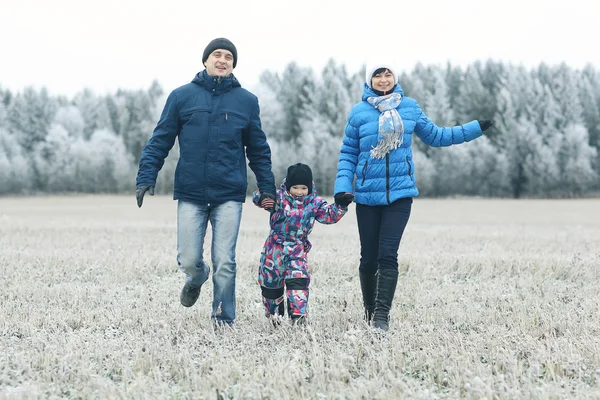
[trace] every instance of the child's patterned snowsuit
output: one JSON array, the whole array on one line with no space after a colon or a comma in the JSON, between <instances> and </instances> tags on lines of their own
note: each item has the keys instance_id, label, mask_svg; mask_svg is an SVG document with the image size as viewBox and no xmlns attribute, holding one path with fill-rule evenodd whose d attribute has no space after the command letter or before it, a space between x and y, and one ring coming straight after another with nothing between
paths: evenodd
<instances>
[{"instance_id":1,"label":"child's patterned snowsuit","mask_svg":"<svg viewBox=\"0 0 600 400\"><path fill-rule=\"evenodd\" d=\"M275 208L271 211L270 222L271 230L265 242L261 257L258 275L258 282L261 286L266 317L284 314L284 284L288 300L288 315L292 318L298 318L306 315L306 311L309 291L310 276L308 272L307 255L311 248L308 236L312 230L315 220L324 224L332 224L338 222L349 208L333 204L329 204L321 197L317 196L314 182L311 195L296 198L286 191L285 180L276 194ZM253 195L253 201L257 206L260 194L257 190Z\"/></svg>"}]
</instances>

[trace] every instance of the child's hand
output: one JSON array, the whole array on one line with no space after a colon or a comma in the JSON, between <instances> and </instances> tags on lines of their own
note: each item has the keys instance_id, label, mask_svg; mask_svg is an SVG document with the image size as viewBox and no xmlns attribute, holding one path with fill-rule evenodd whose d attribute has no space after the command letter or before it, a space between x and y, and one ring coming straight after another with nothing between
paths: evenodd
<instances>
[{"instance_id":1,"label":"child's hand","mask_svg":"<svg viewBox=\"0 0 600 400\"><path fill-rule=\"evenodd\" d=\"M355 196L351 193L346 192L344 193L341 192L334 195L334 200L336 204L343 207L347 207L353 200Z\"/></svg>"},{"instance_id":2,"label":"child's hand","mask_svg":"<svg viewBox=\"0 0 600 400\"><path fill-rule=\"evenodd\" d=\"M260 207L266 210L270 210L274 208L275 204L275 199L273 195L269 193L261 193L259 200L259 207Z\"/></svg>"}]
</instances>

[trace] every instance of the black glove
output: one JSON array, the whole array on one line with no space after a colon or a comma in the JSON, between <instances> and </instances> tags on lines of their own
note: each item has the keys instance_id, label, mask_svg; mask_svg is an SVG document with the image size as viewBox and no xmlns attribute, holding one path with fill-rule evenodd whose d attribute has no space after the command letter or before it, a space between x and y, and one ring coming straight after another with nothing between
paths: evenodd
<instances>
[{"instance_id":1,"label":"black glove","mask_svg":"<svg viewBox=\"0 0 600 400\"><path fill-rule=\"evenodd\" d=\"M154 186L140 186L136 188L136 196L138 208L142 206L144 196L147 190L152 197L154 194Z\"/></svg>"},{"instance_id":2,"label":"black glove","mask_svg":"<svg viewBox=\"0 0 600 400\"><path fill-rule=\"evenodd\" d=\"M334 195L334 200L337 205L341 206L346 207L353 201L354 197L354 195L348 192L344 193L341 192Z\"/></svg>"},{"instance_id":3,"label":"black glove","mask_svg":"<svg viewBox=\"0 0 600 400\"><path fill-rule=\"evenodd\" d=\"M488 129L493 125L493 121L488 120L484 120L482 121L478 121L479 124L482 131L486 131Z\"/></svg>"},{"instance_id":4,"label":"black glove","mask_svg":"<svg viewBox=\"0 0 600 400\"><path fill-rule=\"evenodd\" d=\"M258 203L260 207L266 210L269 210L274 208L275 204L275 197L273 194L264 192L260 195Z\"/></svg>"}]
</instances>

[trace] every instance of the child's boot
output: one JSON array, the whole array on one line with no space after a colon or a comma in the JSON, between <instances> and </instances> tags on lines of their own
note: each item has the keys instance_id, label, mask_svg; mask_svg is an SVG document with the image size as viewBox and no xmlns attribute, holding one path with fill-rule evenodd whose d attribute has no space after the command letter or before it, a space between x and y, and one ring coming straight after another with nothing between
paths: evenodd
<instances>
[{"instance_id":1,"label":"child's boot","mask_svg":"<svg viewBox=\"0 0 600 400\"><path fill-rule=\"evenodd\" d=\"M288 300L288 315L292 320L292 324L298 324L301 319L304 320L307 313L307 304L309 295L308 282L308 278L290 278L286 280L286 293Z\"/></svg>"},{"instance_id":2,"label":"child's boot","mask_svg":"<svg viewBox=\"0 0 600 400\"><path fill-rule=\"evenodd\" d=\"M274 289L261 286L262 296L263 300L263 304L265 308L265 316L270 319L270 320L274 326L279 326L284 315L284 287Z\"/></svg>"}]
</instances>

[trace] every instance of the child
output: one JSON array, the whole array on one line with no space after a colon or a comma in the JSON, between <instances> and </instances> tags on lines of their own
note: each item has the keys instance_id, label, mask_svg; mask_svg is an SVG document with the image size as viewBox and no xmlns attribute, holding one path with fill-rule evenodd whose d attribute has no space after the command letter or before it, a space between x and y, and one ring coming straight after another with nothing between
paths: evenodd
<instances>
[{"instance_id":1,"label":"child","mask_svg":"<svg viewBox=\"0 0 600 400\"><path fill-rule=\"evenodd\" d=\"M284 314L284 285L288 301L288 315L294 323L303 322L306 316L309 291L310 276L308 272L307 255L311 248L308 236L312 230L315 220L324 224L332 224L338 222L348 210L347 206L352 201L353 195L349 194L344 198L339 198L335 204L328 204L323 198L318 196L312 178L312 171L308 165L298 163L288 168L286 177L276 195L276 200L265 199L259 204L260 193L256 191L253 196L253 203L270 211L270 222L271 230L263 248L258 275L258 282L261 287L266 317L271 319L275 325L279 324Z\"/></svg>"}]
</instances>

